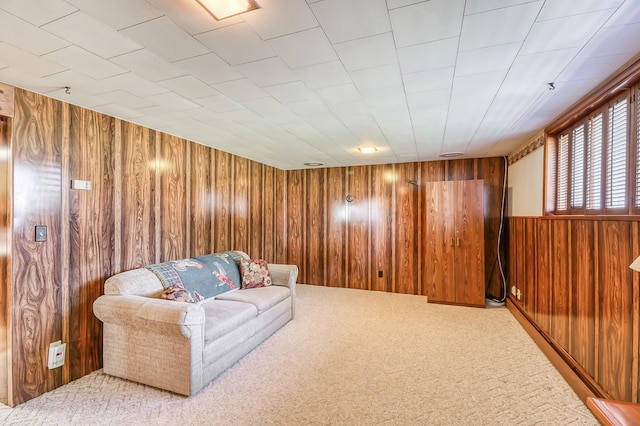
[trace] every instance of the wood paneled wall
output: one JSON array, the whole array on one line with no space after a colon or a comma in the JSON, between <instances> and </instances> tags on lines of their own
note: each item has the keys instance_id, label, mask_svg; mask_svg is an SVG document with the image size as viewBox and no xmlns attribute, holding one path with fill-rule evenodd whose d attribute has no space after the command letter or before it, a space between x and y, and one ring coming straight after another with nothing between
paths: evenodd
<instances>
[{"instance_id":1,"label":"wood paneled wall","mask_svg":"<svg viewBox=\"0 0 640 426\"><path fill-rule=\"evenodd\" d=\"M10 237L11 220L10 222L11 202L10 186L11 180L11 169L10 165L11 157L11 138L12 118L0 116L0 403L8 404L8 372L9 354L8 329L9 325L8 316L8 294L11 290L10 281L10 252L11 246Z\"/></svg>"},{"instance_id":2,"label":"wood paneled wall","mask_svg":"<svg viewBox=\"0 0 640 426\"><path fill-rule=\"evenodd\" d=\"M521 290L521 299L511 297L548 339L573 359L575 368L592 387L607 397L630 402L640 402L639 350L640 330L640 275L627 267L640 253L640 221L630 219L548 218L533 218L511 217L509 221L510 245L510 284Z\"/></svg>"},{"instance_id":3,"label":"wood paneled wall","mask_svg":"<svg viewBox=\"0 0 640 426\"><path fill-rule=\"evenodd\" d=\"M282 201L286 199L283 172L268 166L26 91L16 90L14 123L0 118L0 148L7 145L13 131L13 239L11 262L3 255L0 271L6 271L4 264L12 265L12 280L2 280L0 286L1 310L11 310L0 317L0 349L9 346L7 361L0 355L0 368L12 376L4 380L0 372L0 384L12 383L12 388L0 393L9 405L16 405L100 368L102 363L102 342L101 323L93 316L92 303L103 291L104 280L115 273L152 263L238 248L273 263L279 252L277 237L284 229ZM57 339L67 342L67 361L61 369L47 370L48 345ZM34 242L36 225L48 226L48 241L39 243ZM70 180L91 181L91 191L70 189ZM0 223L8 226L7 212L0 211Z\"/></svg>"},{"instance_id":4,"label":"wood paneled wall","mask_svg":"<svg viewBox=\"0 0 640 426\"><path fill-rule=\"evenodd\" d=\"M430 181L483 179L485 196L485 273L488 293L500 298L502 287L497 262L497 248L504 174L504 161L501 157L465 160L455 160L293 171L286 171L286 215L287 221L286 256L278 261L297 264L300 268L299 282L311 284L426 295L426 283L425 241L426 201L424 183ZM352 202L345 201L348 194L354 197Z\"/></svg>"}]
</instances>

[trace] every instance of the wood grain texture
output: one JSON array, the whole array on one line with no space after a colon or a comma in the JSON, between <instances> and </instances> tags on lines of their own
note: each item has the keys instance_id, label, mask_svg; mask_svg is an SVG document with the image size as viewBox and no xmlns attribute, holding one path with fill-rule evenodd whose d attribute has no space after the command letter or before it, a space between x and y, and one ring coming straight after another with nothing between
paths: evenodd
<instances>
[{"instance_id":1,"label":"wood grain texture","mask_svg":"<svg viewBox=\"0 0 640 426\"><path fill-rule=\"evenodd\" d=\"M0 116L5 117L14 117L14 103L15 91L14 87L8 85L0 82Z\"/></svg>"},{"instance_id":2,"label":"wood grain texture","mask_svg":"<svg viewBox=\"0 0 640 426\"><path fill-rule=\"evenodd\" d=\"M190 199L191 205L191 227L190 256L195 257L211 253L213 252L211 247L212 223L212 154L213 150L209 147L199 144L193 143L191 149L191 178L189 186L191 193Z\"/></svg>"},{"instance_id":3,"label":"wood grain texture","mask_svg":"<svg viewBox=\"0 0 640 426\"><path fill-rule=\"evenodd\" d=\"M392 273L393 268L392 247L392 231L394 227L392 208L393 204L394 183L393 176L393 165L377 165L371 167L371 206L370 210L371 242L370 246L371 250L371 290L391 292L393 290ZM378 276L380 271L383 277Z\"/></svg>"},{"instance_id":4,"label":"wood grain texture","mask_svg":"<svg viewBox=\"0 0 640 426\"><path fill-rule=\"evenodd\" d=\"M551 295L552 289L552 271L551 228L552 222L547 220L542 220L538 222L537 238L537 268L536 297L537 301L536 306L536 321L543 331L550 333L551 327L552 299Z\"/></svg>"},{"instance_id":5,"label":"wood grain texture","mask_svg":"<svg viewBox=\"0 0 640 426\"><path fill-rule=\"evenodd\" d=\"M233 155L216 150L214 157L215 162L214 191L214 202L213 206L214 216L213 236L214 234L213 247L213 252L227 251L235 249L233 245L232 230L231 231L233 200L232 201L233 181Z\"/></svg>"},{"instance_id":6,"label":"wood grain texture","mask_svg":"<svg viewBox=\"0 0 640 426\"><path fill-rule=\"evenodd\" d=\"M15 118L13 129L13 177L21 190L14 195L13 214L12 280L15 284L12 289L12 404L19 404L63 384L60 370L47 370L48 344L62 338L60 248L61 152L61 103L30 92L17 90ZM48 239L43 243L35 243L35 225L47 225Z\"/></svg>"},{"instance_id":7,"label":"wood grain texture","mask_svg":"<svg viewBox=\"0 0 640 426\"><path fill-rule=\"evenodd\" d=\"M8 117L0 117L0 403L9 404L9 355L10 347L8 339L11 334L9 317L12 298L11 272L10 268L11 264L11 203L11 136L12 120Z\"/></svg>"},{"instance_id":8,"label":"wood grain texture","mask_svg":"<svg viewBox=\"0 0 640 426\"><path fill-rule=\"evenodd\" d=\"M327 170L327 192L325 212L327 216L326 223L327 230L325 240L326 263L325 268L325 281L322 285L334 287L349 287L346 278L346 253L345 249L347 206L346 195L346 182L345 169L337 168L331 168Z\"/></svg>"},{"instance_id":9,"label":"wood grain texture","mask_svg":"<svg viewBox=\"0 0 640 426\"><path fill-rule=\"evenodd\" d=\"M114 273L113 260L115 234L113 209L104 207L113 205L113 157L114 119L104 115L78 107L72 106L70 112L70 131L69 135L70 153L69 178L91 181L91 191L69 190L69 281L70 317L69 323L68 362L70 369L70 379L74 380L100 368L102 364L102 329L100 321L93 315L92 304L102 293L104 281Z\"/></svg>"},{"instance_id":10,"label":"wood grain texture","mask_svg":"<svg viewBox=\"0 0 640 426\"><path fill-rule=\"evenodd\" d=\"M631 271L628 267L629 261L632 257L632 249L629 237L631 233L631 222L615 221L598 222L598 240L600 245L597 258L599 274L598 279L600 283L598 290L597 301L599 308L598 326L599 330L598 355L598 380L614 399L625 401L631 401L632 395L632 368L633 350L632 346L633 338L633 292Z\"/></svg>"},{"instance_id":11,"label":"wood grain texture","mask_svg":"<svg viewBox=\"0 0 640 426\"><path fill-rule=\"evenodd\" d=\"M305 231L305 220L306 216L305 201L305 183L303 179L305 175L302 170L294 170L287 173L287 189L286 208L287 214L286 218L287 236L287 263L298 265L304 265L306 257L305 246L303 242ZM299 276L302 282L308 283L309 279L307 271L305 267Z\"/></svg>"},{"instance_id":12,"label":"wood grain texture","mask_svg":"<svg viewBox=\"0 0 640 426\"><path fill-rule=\"evenodd\" d=\"M304 261L306 273L305 282L309 284L322 285L325 281L324 273L325 271L325 216L324 211L325 201L326 169L313 169L307 171L307 185L305 213L306 221L305 231L306 253Z\"/></svg>"},{"instance_id":13,"label":"wood grain texture","mask_svg":"<svg viewBox=\"0 0 640 426\"><path fill-rule=\"evenodd\" d=\"M370 211L370 169L367 165L358 167L348 167L347 172L347 192L353 197L353 201L346 203L347 227L346 278L350 288L367 289L371 288L369 271L370 265L370 225L369 221Z\"/></svg>"},{"instance_id":14,"label":"wood grain texture","mask_svg":"<svg viewBox=\"0 0 640 426\"><path fill-rule=\"evenodd\" d=\"M394 292L409 294L421 294L420 289L422 285L419 281L419 276L417 272L420 268L420 263L418 247L421 242L419 232L419 223L424 220L423 215L419 208L419 196L421 192L419 188L406 182L410 180L420 181L419 164L415 163L394 164L395 180L395 207L394 211L395 235L393 258L394 272Z\"/></svg>"},{"instance_id":15,"label":"wood grain texture","mask_svg":"<svg viewBox=\"0 0 640 426\"><path fill-rule=\"evenodd\" d=\"M231 227L232 231L232 243L231 245L233 250L241 250L248 253L251 253L249 241L250 211L249 189L250 179L250 160L235 156L233 158L233 186L232 203L233 205Z\"/></svg>"},{"instance_id":16,"label":"wood grain texture","mask_svg":"<svg viewBox=\"0 0 640 426\"><path fill-rule=\"evenodd\" d=\"M571 222L565 220L553 221L551 246L552 270L552 291L551 314L551 322L550 335L564 348L568 348L570 343L570 329L569 320L571 309L570 303L571 299L571 272L569 259L571 255L570 235L571 229L570 230Z\"/></svg>"},{"instance_id":17,"label":"wood grain texture","mask_svg":"<svg viewBox=\"0 0 640 426\"><path fill-rule=\"evenodd\" d=\"M155 214L156 198L156 155L155 132L146 128L126 122L122 122L122 161L122 183L121 200L122 208L120 220L122 234L116 237L121 238L121 253L122 270L128 270L155 263L156 257L156 218Z\"/></svg>"},{"instance_id":18,"label":"wood grain texture","mask_svg":"<svg viewBox=\"0 0 640 426\"><path fill-rule=\"evenodd\" d=\"M186 211L187 202L186 159L186 146L188 142L177 137L165 134L160 134L160 155L157 172L160 177L160 204L159 208L160 214L159 221L160 227L160 247L158 247L161 262L180 259L187 257L186 224L187 220Z\"/></svg>"},{"instance_id":19,"label":"wood grain texture","mask_svg":"<svg viewBox=\"0 0 640 426\"><path fill-rule=\"evenodd\" d=\"M264 170L266 167L250 160L249 164L248 201L249 224L247 252L252 258L264 258L264 238L263 233L265 226L263 213L265 205L264 194L267 190L266 183L264 179Z\"/></svg>"}]
</instances>

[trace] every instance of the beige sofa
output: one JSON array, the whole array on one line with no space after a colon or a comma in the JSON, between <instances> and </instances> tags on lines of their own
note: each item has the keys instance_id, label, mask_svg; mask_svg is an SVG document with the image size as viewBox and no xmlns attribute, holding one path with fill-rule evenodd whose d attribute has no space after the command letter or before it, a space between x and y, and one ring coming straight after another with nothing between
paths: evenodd
<instances>
[{"instance_id":1,"label":"beige sofa","mask_svg":"<svg viewBox=\"0 0 640 426\"><path fill-rule=\"evenodd\" d=\"M160 298L164 287L156 275L146 268L131 270L113 276L105 282L105 294L94 301L93 312L103 323L103 364L105 373L185 395L193 395L293 318L295 307L295 285L299 269L293 265L268 264L273 283L270 287L236 290L197 303L177 302Z\"/></svg>"}]
</instances>

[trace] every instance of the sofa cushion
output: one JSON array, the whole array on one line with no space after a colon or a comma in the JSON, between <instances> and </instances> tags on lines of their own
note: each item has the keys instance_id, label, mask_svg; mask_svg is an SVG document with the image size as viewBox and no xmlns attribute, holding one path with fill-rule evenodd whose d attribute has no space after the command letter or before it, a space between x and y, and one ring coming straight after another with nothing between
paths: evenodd
<instances>
[{"instance_id":1,"label":"sofa cushion","mask_svg":"<svg viewBox=\"0 0 640 426\"><path fill-rule=\"evenodd\" d=\"M240 269L242 280L241 288L246 289L269 286L272 284L272 280L268 270L268 266L266 261L261 259L242 259L240 263Z\"/></svg>"},{"instance_id":2,"label":"sofa cushion","mask_svg":"<svg viewBox=\"0 0 640 426\"><path fill-rule=\"evenodd\" d=\"M204 301L201 305L205 313L205 326L204 339L206 344L217 339L235 329L255 317L258 313L256 308L253 304L215 299Z\"/></svg>"},{"instance_id":3,"label":"sofa cushion","mask_svg":"<svg viewBox=\"0 0 640 426\"><path fill-rule=\"evenodd\" d=\"M288 287L278 286L273 286L242 290L233 292L232 292L218 296L217 299L235 301L249 303L256 307L259 314L269 309L290 296L290 291Z\"/></svg>"},{"instance_id":4,"label":"sofa cushion","mask_svg":"<svg viewBox=\"0 0 640 426\"><path fill-rule=\"evenodd\" d=\"M146 269L154 273L165 288L172 288L178 286L185 288L191 295L196 302L213 297L219 294L238 288L240 281L239 272L236 264L232 257L226 254L209 255L166 262L147 266Z\"/></svg>"}]
</instances>

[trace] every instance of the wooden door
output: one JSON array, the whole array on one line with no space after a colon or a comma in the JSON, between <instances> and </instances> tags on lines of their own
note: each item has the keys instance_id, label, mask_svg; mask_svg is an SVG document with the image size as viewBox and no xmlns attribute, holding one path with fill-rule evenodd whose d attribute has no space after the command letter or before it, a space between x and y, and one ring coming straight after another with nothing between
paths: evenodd
<instances>
[{"instance_id":1,"label":"wooden door","mask_svg":"<svg viewBox=\"0 0 640 426\"><path fill-rule=\"evenodd\" d=\"M453 181L456 204L455 213L456 242L455 247L455 300L456 304L479 306L485 306L485 289L484 283L485 279L484 262L484 229L483 184L482 180Z\"/></svg>"}]
</instances>

